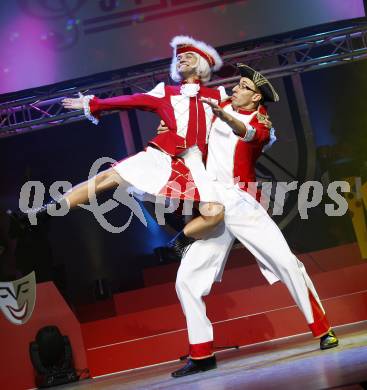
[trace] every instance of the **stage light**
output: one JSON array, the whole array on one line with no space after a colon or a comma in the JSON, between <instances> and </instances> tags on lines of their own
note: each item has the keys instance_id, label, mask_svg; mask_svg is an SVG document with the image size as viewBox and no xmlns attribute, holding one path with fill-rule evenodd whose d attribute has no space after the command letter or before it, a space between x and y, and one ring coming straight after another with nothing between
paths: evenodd
<instances>
[{"instance_id":1,"label":"stage light","mask_svg":"<svg viewBox=\"0 0 367 390\"><path fill-rule=\"evenodd\" d=\"M36 336L36 340L31 342L29 347L29 351L32 364L37 373L36 378L36 385L41 388L50 387L77 381L79 378L73 364L71 345L68 336L62 336L57 326L47 326L40 329Z\"/></svg>"}]
</instances>

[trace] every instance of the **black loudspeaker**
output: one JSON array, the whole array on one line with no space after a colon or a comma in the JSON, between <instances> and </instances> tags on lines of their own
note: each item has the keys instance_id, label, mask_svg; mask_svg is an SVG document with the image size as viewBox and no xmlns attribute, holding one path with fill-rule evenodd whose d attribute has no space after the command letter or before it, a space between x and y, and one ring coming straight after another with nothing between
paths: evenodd
<instances>
[{"instance_id":1,"label":"black loudspeaker","mask_svg":"<svg viewBox=\"0 0 367 390\"><path fill-rule=\"evenodd\" d=\"M29 351L32 364L37 373L36 378L36 385L41 388L50 387L77 381L79 378L73 364L71 344L68 337L62 335L56 326L47 326L40 329L36 336L36 340L30 343Z\"/></svg>"}]
</instances>

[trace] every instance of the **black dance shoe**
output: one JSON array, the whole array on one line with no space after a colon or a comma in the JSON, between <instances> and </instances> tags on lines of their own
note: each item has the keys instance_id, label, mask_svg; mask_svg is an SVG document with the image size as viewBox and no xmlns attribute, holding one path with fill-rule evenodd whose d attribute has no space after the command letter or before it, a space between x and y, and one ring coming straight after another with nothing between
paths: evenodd
<instances>
[{"instance_id":1,"label":"black dance shoe","mask_svg":"<svg viewBox=\"0 0 367 390\"><path fill-rule=\"evenodd\" d=\"M176 235L168 244L165 248L165 256L166 256L172 259L173 258L180 260L182 259L189 248L196 240L194 238L188 237L185 235L183 231L182 231Z\"/></svg>"},{"instance_id":2,"label":"black dance shoe","mask_svg":"<svg viewBox=\"0 0 367 390\"><path fill-rule=\"evenodd\" d=\"M48 206L55 204L58 208L66 200L62 200L56 201L54 200L36 209L31 209L26 212L20 210L16 211L11 210L7 210L7 213L10 219L12 224L17 227L18 230L26 232L36 230L38 226L44 224L50 217L47 211ZM31 215L36 219L36 225L31 224Z\"/></svg>"},{"instance_id":3,"label":"black dance shoe","mask_svg":"<svg viewBox=\"0 0 367 390\"><path fill-rule=\"evenodd\" d=\"M320 349L323 350L332 348L337 347L339 342L333 330L330 330L328 333L320 338Z\"/></svg>"},{"instance_id":4,"label":"black dance shoe","mask_svg":"<svg viewBox=\"0 0 367 390\"><path fill-rule=\"evenodd\" d=\"M188 358L188 360L185 366L181 368L176 371L172 372L172 377L177 378L202 372L217 368L216 359L215 355L212 356L204 359L194 359Z\"/></svg>"}]
</instances>

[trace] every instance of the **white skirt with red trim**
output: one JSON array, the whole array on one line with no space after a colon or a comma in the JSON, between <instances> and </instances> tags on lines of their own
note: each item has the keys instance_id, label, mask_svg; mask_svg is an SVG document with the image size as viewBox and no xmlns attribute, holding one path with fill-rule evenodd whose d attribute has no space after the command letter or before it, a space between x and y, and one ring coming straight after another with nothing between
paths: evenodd
<instances>
[{"instance_id":1,"label":"white skirt with red trim","mask_svg":"<svg viewBox=\"0 0 367 390\"><path fill-rule=\"evenodd\" d=\"M217 195L211 180L207 174L203 163L198 160L197 156L189 153L185 153L185 159L177 157L172 157L156 148L148 147L145 151L140 152L121 161L113 165L114 170L139 193L143 192L155 196L164 196L171 198L208 202L217 202ZM186 160L191 170L184 164Z\"/></svg>"}]
</instances>

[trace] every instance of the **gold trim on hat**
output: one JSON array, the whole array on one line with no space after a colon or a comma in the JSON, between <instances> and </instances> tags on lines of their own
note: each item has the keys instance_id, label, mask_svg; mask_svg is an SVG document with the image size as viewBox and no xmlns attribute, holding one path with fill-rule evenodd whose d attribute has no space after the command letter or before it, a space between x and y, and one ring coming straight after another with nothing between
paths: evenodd
<instances>
[{"instance_id":1,"label":"gold trim on hat","mask_svg":"<svg viewBox=\"0 0 367 390\"><path fill-rule=\"evenodd\" d=\"M274 100L277 101L279 100L279 97L277 93L270 82L261 74L259 72L255 71L253 76L253 80L254 84L258 87L260 87L266 84L268 85L272 92L274 97Z\"/></svg>"}]
</instances>

